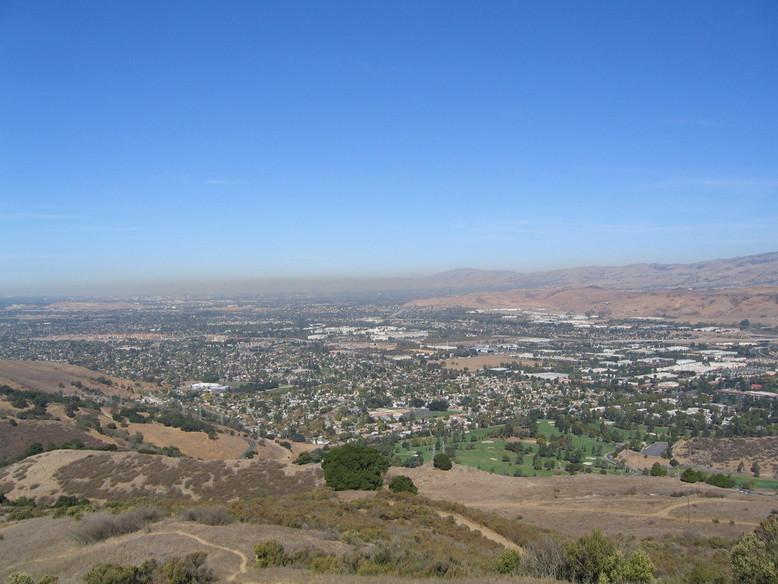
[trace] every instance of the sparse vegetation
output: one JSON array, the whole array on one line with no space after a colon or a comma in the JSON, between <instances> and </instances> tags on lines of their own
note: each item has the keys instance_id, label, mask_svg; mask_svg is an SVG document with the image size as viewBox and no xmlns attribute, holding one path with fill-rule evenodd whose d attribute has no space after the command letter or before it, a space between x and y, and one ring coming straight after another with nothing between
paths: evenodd
<instances>
[{"instance_id":1,"label":"sparse vegetation","mask_svg":"<svg viewBox=\"0 0 778 584\"><path fill-rule=\"evenodd\" d=\"M151 507L145 507L114 514L99 512L86 516L76 530L76 538L85 543L91 543L140 530L147 524L162 519L162 514L159 509Z\"/></svg>"}]
</instances>

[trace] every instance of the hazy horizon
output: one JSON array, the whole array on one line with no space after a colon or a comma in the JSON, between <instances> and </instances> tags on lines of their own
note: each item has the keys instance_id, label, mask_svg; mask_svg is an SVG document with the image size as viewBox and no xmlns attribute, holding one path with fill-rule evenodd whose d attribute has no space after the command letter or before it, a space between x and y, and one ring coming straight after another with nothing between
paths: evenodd
<instances>
[{"instance_id":1,"label":"hazy horizon","mask_svg":"<svg viewBox=\"0 0 778 584\"><path fill-rule=\"evenodd\" d=\"M350 281L426 275L464 267L530 272L581 266L691 262L751 255L778 249L778 59L778 3L764 1L663 3L569 2L271 2L11 2L0 7L0 295L24 291L105 290L159 283Z\"/></svg>"}]
</instances>

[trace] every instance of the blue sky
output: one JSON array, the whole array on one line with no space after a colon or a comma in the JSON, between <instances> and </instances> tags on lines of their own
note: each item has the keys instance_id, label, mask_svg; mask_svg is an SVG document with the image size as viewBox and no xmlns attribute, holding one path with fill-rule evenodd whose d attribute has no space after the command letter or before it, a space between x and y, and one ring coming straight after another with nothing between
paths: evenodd
<instances>
[{"instance_id":1,"label":"blue sky","mask_svg":"<svg viewBox=\"0 0 778 584\"><path fill-rule=\"evenodd\" d=\"M79 285L181 279L409 275L466 267L528 271L587 265L617 265L639 262L677 263L778 251L778 2L330 1L202 2L5 0L0 13L0 294L71 289Z\"/></svg>"}]
</instances>

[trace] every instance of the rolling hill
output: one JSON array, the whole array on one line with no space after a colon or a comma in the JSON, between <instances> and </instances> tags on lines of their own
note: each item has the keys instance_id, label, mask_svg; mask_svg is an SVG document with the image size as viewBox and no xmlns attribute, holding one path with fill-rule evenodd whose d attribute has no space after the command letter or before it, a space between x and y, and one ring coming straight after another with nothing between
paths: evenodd
<instances>
[{"instance_id":1,"label":"rolling hill","mask_svg":"<svg viewBox=\"0 0 778 584\"><path fill-rule=\"evenodd\" d=\"M412 301L407 305L423 307L461 307L473 309L490 309L513 308L561 313L572 312L580 314L588 313L617 318L661 317L687 322L705 322L729 324L739 323L743 319L774 324L778 323L778 288L750 288L698 290L690 289L658 290L648 292L614 289L590 286L569 288L475 293L458 296L430 298Z\"/></svg>"},{"instance_id":2,"label":"rolling hill","mask_svg":"<svg viewBox=\"0 0 778 584\"><path fill-rule=\"evenodd\" d=\"M471 269L460 269L436 274L415 280L415 287L422 289L439 289L475 291L597 286L617 289L646 291L679 288L707 289L778 286L778 251L757 255L684 264L643 263L609 267L598 266L578 267L528 273Z\"/></svg>"}]
</instances>

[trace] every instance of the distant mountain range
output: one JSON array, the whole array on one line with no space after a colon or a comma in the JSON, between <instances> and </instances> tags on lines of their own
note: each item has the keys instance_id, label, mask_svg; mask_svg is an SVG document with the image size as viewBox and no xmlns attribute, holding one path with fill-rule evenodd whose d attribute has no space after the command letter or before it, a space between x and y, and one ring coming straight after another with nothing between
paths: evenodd
<instances>
[{"instance_id":1,"label":"distant mountain range","mask_svg":"<svg viewBox=\"0 0 778 584\"><path fill-rule=\"evenodd\" d=\"M778 286L778 251L745 257L706 261L689 264L667 264L645 263L614 267L581 267L529 273L472 269L458 269L415 279L411 287L421 290L447 290L463 292L594 286L624 290L652 291L678 288L711 289Z\"/></svg>"}]
</instances>

